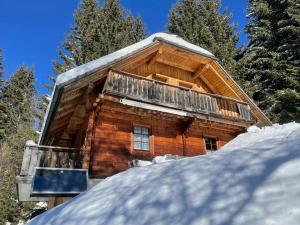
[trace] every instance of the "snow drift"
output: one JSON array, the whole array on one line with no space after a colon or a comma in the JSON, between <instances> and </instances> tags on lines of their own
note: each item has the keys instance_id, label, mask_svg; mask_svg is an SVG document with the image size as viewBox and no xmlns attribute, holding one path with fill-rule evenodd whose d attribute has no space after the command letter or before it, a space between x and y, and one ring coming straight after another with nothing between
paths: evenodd
<instances>
[{"instance_id":1,"label":"snow drift","mask_svg":"<svg viewBox=\"0 0 300 225\"><path fill-rule=\"evenodd\" d=\"M300 124L292 123L281 126L277 125L260 129L252 126L247 133L241 135L223 147L221 151L205 156L201 156L130 169L107 179L90 190L55 208L43 214L31 221L29 225L70 225L87 224L91 225L100 224L106 225L113 224L123 224L140 225L144 224L167 225L182 225L186 224L197 225L234 225L238 224L257 225L298 225L300 220Z\"/></svg>"}]
</instances>

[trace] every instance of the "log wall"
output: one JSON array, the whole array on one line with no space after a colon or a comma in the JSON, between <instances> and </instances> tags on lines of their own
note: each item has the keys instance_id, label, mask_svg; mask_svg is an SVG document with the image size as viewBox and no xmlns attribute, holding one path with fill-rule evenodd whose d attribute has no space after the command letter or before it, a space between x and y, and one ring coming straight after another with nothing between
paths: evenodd
<instances>
[{"instance_id":1,"label":"log wall","mask_svg":"<svg viewBox=\"0 0 300 225\"><path fill-rule=\"evenodd\" d=\"M94 124L94 134L92 143L91 154L90 172L92 177L96 177L101 178L109 176L128 169L128 162L134 159L151 160L154 156L167 154L191 156L201 155L205 154L205 149L204 136L216 137L218 140L218 147L220 147L236 136L232 133L227 133L223 131L218 131L212 128L203 128L192 125L185 133L183 137L183 122L179 119L170 120L159 118L155 116L142 116L125 113L114 112L105 110L99 111ZM150 151L138 151L133 149L133 129L134 125L144 126L150 128ZM184 147L185 140L185 149Z\"/></svg>"}]
</instances>

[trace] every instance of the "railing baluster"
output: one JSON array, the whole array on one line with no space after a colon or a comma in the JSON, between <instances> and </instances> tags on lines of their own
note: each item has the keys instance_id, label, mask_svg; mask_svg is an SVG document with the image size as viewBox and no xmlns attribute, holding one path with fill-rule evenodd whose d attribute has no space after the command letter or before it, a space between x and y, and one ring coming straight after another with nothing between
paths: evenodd
<instances>
[{"instance_id":1,"label":"railing baluster","mask_svg":"<svg viewBox=\"0 0 300 225\"><path fill-rule=\"evenodd\" d=\"M218 114L225 117L251 120L250 111L246 104L229 98L206 93L203 94L193 90L175 86L135 75L124 72L115 72L113 71L108 78L108 90L111 90L126 96L146 100L146 101L158 103L179 109L201 113L202 112Z\"/></svg>"}]
</instances>

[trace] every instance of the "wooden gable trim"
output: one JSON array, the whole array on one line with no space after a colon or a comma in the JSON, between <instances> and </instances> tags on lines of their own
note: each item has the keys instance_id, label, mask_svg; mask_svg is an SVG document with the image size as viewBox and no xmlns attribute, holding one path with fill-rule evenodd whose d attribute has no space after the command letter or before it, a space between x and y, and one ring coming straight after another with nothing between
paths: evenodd
<instances>
[{"instance_id":1,"label":"wooden gable trim","mask_svg":"<svg viewBox=\"0 0 300 225\"><path fill-rule=\"evenodd\" d=\"M206 64L210 62L214 59L217 59L215 58L210 57L202 55L201 55L198 53L193 52L167 43L161 43L163 50L168 52L172 54L174 54L180 56L184 58L188 58L190 60L194 60L192 61L198 62L202 64Z\"/></svg>"},{"instance_id":2,"label":"wooden gable trim","mask_svg":"<svg viewBox=\"0 0 300 225\"><path fill-rule=\"evenodd\" d=\"M238 100L242 100L238 94L237 94L235 90L233 90L233 89L228 83L228 79L226 80L213 68L215 67L210 66L210 69L213 73L215 75L223 82L232 93L236 96Z\"/></svg>"},{"instance_id":3,"label":"wooden gable trim","mask_svg":"<svg viewBox=\"0 0 300 225\"><path fill-rule=\"evenodd\" d=\"M161 56L163 52L162 48L160 46L155 56L149 61L148 66L150 66L154 64Z\"/></svg>"},{"instance_id":4,"label":"wooden gable trim","mask_svg":"<svg viewBox=\"0 0 300 225\"><path fill-rule=\"evenodd\" d=\"M201 79L214 94L218 95L219 94L219 90L218 92L217 90L208 80L205 76L205 74L202 74L198 77L197 78ZM207 69L206 72L208 71Z\"/></svg>"},{"instance_id":5,"label":"wooden gable trim","mask_svg":"<svg viewBox=\"0 0 300 225\"><path fill-rule=\"evenodd\" d=\"M202 64L194 74L193 77L193 79L195 79L206 73L209 69L210 68L210 64Z\"/></svg>"}]
</instances>

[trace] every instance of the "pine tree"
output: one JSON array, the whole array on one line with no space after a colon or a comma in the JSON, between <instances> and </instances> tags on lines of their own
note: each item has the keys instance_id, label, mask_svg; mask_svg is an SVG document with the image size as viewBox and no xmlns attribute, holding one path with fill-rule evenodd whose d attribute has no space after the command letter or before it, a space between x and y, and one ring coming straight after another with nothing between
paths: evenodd
<instances>
[{"instance_id":1,"label":"pine tree","mask_svg":"<svg viewBox=\"0 0 300 225\"><path fill-rule=\"evenodd\" d=\"M34 97L36 93L35 91L34 82L35 79L33 73L33 69L27 68L25 66L21 66L11 77L8 81L3 90L1 99L0 106L4 113L4 116L0 131L1 129L0 139L6 137L16 132L19 124L24 123L32 123L32 116L34 113Z\"/></svg>"},{"instance_id":2,"label":"pine tree","mask_svg":"<svg viewBox=\"0 0 300 225\"><path fill-rule=\"evenodd\" d=\"M3 127L0 139L0 192L0 224L5 224L6 220L15 224L24 216L24 211L26 208L26 204L21 204L17 199L15 185L15 178L19 171L23 154L23 148L26 140L32 139L36 136L33 130L33 125L35 113L34 106L34 98L36 91L35 92L33 70L22 65L10 78L7 82L3 90L3 94L0 102L0 106L5 114L5 117L1 126Z\"/></svg>"},{"instance_id":3,"label":"pine tree","mask_svg":"<svg viewBox=\"0 0 300 225\"><path fill-rule=\"evenodd\" d=\"M4 126L6 115L4 111L4 100L3 91L5 84L5 82L3 78L4 74L3 69L4 71L3 60L2 50L0 48L0 143L3 138L5 132L4 127Z\"/></svg>"},{"instance_id":4,"label":"pine tree","mask_svg":"<svg viewBox=\"0 0 300 225\"><path fill-rule=\"evenodd\" d=\"M64 42L59 50L59 60L55 60L53 63L53 71L56 76L68 70L96 59L122 48L139 41L145 37L144 28L140 17L134 19L130 13L121 7L119 0L106 0L103 5L99 5L98 0L82 0L81 4L74 14L74 19L75 25L71 28L71 32L67 34ZM55 76L49 77L51 85L43 84L48 90L52 90L55 82ZM46 108L45 105L47 105L49 97L48 96L44 96L42 104L45 112Z\"/></svg>"},{"instance_id":5,"label":"pine tree","mask_svg":"<svg viewBox=\"0 0 300 225\"><path fill-rule=\"evenodd\" d=\"M236 54L236 46L238 39L238 37L235 31L235 27L229 23L231 16L226 12L221 12L221 0L180 0L171 11L168 23L168 31L172 33L176 34L185 39L212 52L217 57L228 72L234 75L236 62L234 58Z\"/></svg>"},{"instance_id":6,"label":"pine tree","mask_svg":"<svg viewBox=\"0 0 300 225\"><path fill-rule=\"evenodd\" d=\"M239 62L239 78L243 81L242 84L247 92L256 102L260 108L264 110L267 115L272 121L281 123L294 120L299 121L300 100L299 95L300 88L299 83L299 76L300 72L299 67L299 37L300 19L292 13L297 7L294 1L283 1L251 0L248 7L250 22L246 28L249 40L249 44L243 55L242 59Z\"/></svg>"},{"instance_id":7,"label":"pine tree","mask_svg":"<svg viewBox=\"0 0 300 225\"><path fill-rule=\"evenodd\" d=\"M275 19L274 23L274 39L276 43L274 51L277 53L277 57L278 65L277 69L280 73L279 77L275 77L280 83L272 99L274 102L270 110L270 113L273 120L277 122L283 123L291 121L300 121L300 4L299 0L286 0L284 1L271 1L270 5L271 5L273 11L273 15Z\"/></svg>"},{"instance_id":8,"label":"pine tree","mask_svg":"<svg viewBox=\"0 0 300 225\"><path fill-rule=\"evenodd\" d=\"M61 63L54 61L54 73L59 74L76 66L78 66L93 60L127 46L140 40L144 37L144 29L140 18L134 19L129 12L128 12L121 7L119 0L106 0L102 6L99 5L97 0L83 0L80 5L79 9L74 14L75 25L71 29L71 33L66 36L66 39L59 51L59 55Z\"/></svg>"}]
</instances>

